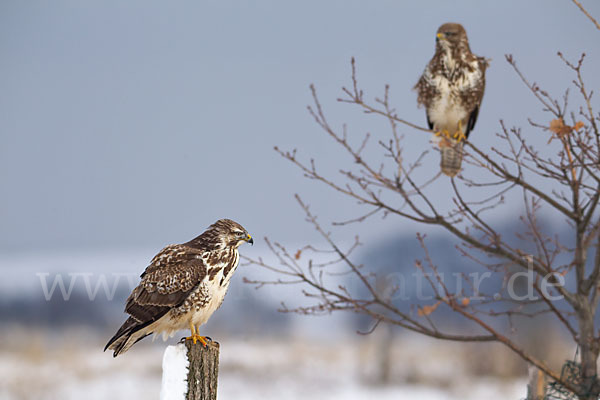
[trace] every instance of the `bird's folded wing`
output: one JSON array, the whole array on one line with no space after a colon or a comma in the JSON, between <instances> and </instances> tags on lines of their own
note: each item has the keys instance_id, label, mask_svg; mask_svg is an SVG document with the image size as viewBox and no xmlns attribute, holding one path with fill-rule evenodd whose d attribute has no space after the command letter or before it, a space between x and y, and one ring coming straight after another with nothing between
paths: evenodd
<instances>
[{"instance_id":1,"label":"bird's folded wing","mask_svg":"<svg viewBox=\"0 0 600 400\"><path fill-rule=\"evenodd\" d=\"M207 268L199 252L180 245L173 245L165 248L155 257L141 276L142 280L127 299L125 311L137 320L141 322L158 319L172 308L181 305L207 274Z\"/></svg>"}]
</instances>

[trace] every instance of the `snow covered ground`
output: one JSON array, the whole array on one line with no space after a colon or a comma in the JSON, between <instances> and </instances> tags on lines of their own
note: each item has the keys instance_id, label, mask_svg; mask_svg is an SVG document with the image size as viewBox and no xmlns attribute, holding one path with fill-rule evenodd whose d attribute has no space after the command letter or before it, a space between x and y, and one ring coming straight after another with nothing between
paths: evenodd
<instances>
[{"instance_id":1,"label":"snow covered ground","mask_svg":"<svg viewBox=\"0 0 600 400\"><path fill-rule=\"evenodd\" d=\"M329 341L271 338L245 340L238 338L219 338L221 345L221 361L219 385L219 399L373 399L418 399L422 400L517 399L524 398L526 382L520 378L497 378L474 375L465 358L456 351L450 351L447 344L433 344L417 340L396 340L390 349L391 361L390 384L377 383L377 352L372 341L349 339ZM159 399L163 353L167 345L160 341L141 343L124 355L114 359L110 354L101 352L102 344L100 338L93 334L87 336L81 332L68 333L48 339L39 333L22 331L2 334L4 339L0 349L0 400L17 399L91 399L130 399L134 398Z\"/></svg>"},{"instance_id":2,"label":"snow covered ground","mask_svg":"<svg viewBox=\"0 0 600 400\"><path fill-rule=\"evenodd\" d=\"M221 365L219 381L219 399L379 399L460 400L479 399L522 399L526 393L525 368L500 352L481 345L474 348L397 334L390 343L380 329L370 336L355 335L357 326L343 314L314 318L285 314L285 320L275 311L281 300L298 302L298 294L284 287L258 291L240 281L242 276L260 277L261 271L244 266L232 284L228 299L203 332L221 343ZM0 400L109 399L160 399L163 354L168 344L146 339L118 358L100 350L122 321L122 299L112 300L116 288L126 295L136 283L151 251L132 251L123 253L90 254L86 252L38 256L0 256L0 269L9 274L0 284L0 308L16 318L28 310L30 318L0 322ZM75 317L61 322L55 319L69 312L77 312ZM68 295L70 288L80 298L70 299ZM387 370L388 383L383 383L382 370ZM64 287L55 284L57 278L64 279ZM71 324L81 324L82 328L73 328ZM97 333L94 327L104 329Z\"/></svg>"}]
</instances>

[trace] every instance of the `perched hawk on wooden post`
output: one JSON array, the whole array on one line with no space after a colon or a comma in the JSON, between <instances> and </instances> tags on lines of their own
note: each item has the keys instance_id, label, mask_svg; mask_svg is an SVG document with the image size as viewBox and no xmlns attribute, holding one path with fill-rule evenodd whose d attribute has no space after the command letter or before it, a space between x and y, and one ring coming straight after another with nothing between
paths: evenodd
<instances>
[{"instance_id":1,"label":"perched hawk on wooden post","mask_svg":"<svg viewBox=\"0 0 600 400\"><path fill-rule=\"evenodd\" d=\"M436 37L436 51L415 87L418 93L418 104L425 106L428 126L436 132L437 142L441 151L441 171L452 178L460 171L463 154L461 140L468 138L469 134L475 125L485 88L485 71L488 66L488 61L471 53L466 33L462 25L455 23L446 23L439 27Z\"/></svg>"},{"instance_id":2,"label":"perched hawk on wooden post","mask_svg":"<svg viewBox=\"0 0 600 400\"><path fill-rule=\"evenodd\" d=\"M199 341L206 346L206 337L198 335L198 330L221 304L227 291L230 280L239 262L238 246L246 242L253 244L253 239L241 225L229 219L221 219L214 223L202 234L186 243L167 246L156 255L141 276L141 281L127 299L125 310L130 316L109 341L104 350L109 349L114 351L113 357L125 352L136 342L153 333L162 335L165 340L176 332L189 327L192 336L185 338L193 340L194 344Z\"/></svg>"}]
</instances>

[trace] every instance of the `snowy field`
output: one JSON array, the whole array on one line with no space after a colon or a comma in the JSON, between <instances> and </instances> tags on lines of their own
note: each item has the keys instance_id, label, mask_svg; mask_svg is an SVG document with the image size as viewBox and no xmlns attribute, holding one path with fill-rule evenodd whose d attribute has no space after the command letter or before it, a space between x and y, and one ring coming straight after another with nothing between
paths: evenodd
<instances>
[{"instance_id":1,"label":"snowy field","mask_svg":"<svg viewBox=\"0 0 600 400\"><path fill-rule=\"evenodd\" d=\"M296 292L286 287L269 287L258 291L242 282L242 277L262 278L264 271L244 266L236 275L223 306L202 331L221 343L219 399L383 399L455 400L484 399L524 399L526 392L526 369L525 364L499 345L483 344L459 344L411 336L399 331L392 334L381 326L371 335L356 335L359 325L352 315L339 313L320 318L277 313L281 300L295 304L302 300ZM109 399L160 399L163 352L171 342L144 340L116 359L101 349L125 318L122 312L124 299L134 285L150 251L134 251L95 253L59 253L43 256L0 256L0 268L10 275L0 283L0 308L9 319L0 323L0 400ZM552 330L528 335L536 342L528 344L558 369L574 352L552 336ZM58 278L64 279L63 285L56 284ZM551 347L544 338L555 341ZM45 328L30 327L34 323Z\"/></svg>"},{"instance_id":2,"label":"snowy field","mask_svg":"<svg viewBox=\"0 0 600 400\"><path fill-rule=\"evenodd\" d=\"M369 340L351 339L339 341L295 340L276 339L250 340L220 338L221 352L219 399L383 399L457 400L480 399L524 399L526 382L523 378L513 376L494 378L478 373L478 361L465 356L465 351L454 347L420 340L395 339L390 351L389 384L380 383L378 376L381 355L376 336ZM166 344L161 341L140 343L129 352L115 359L110 354L101 352L102 342L97 334L78 331L44 336L41 332L14 331L9 333L4 332L0 355L0 400L17 399L116 399L159 399L161 380L161 362ZM482 354L471 354L480 360Z\"/></svg>"},{"instance_id":3,"label":"snowy field","mask_svg":"<svg viewBox=\"0 0 600 400\"><path fill-rule=\"evenodd\" d=\"M227 301L202 331L221 343L219 399L418 399L422 400L523 399L526 393L526 369L520 361L499 346L487 344L467 345L417 338L398 333L391 337L381 328L369 335L356 335L357 325L346 313L319 318L279 314L276 310L281 300L298 302L298 293L281 287L256 290L240 281L243 276L260 277L261 270L244 266L233 281ZM0 284L0 296L5 312L16 319L27 310L27 318L0 325L0 400L109 399L160 399L163 352L170 342L144 340L127 353L115 359L101 350L123 320L122 310L123 298L113 298L116 289L121 289L120 296L126 295L137 282L140 269L150 252L141 250L121 253L91 254L86 252L22 257L0 256L0 267L11 275ZM46 328L25 327L33 321L45 323ZM57 278L65 279L63 287L55 284ZM69 320L63 318L70 312L75 314ZM82 328L73 328L71 324L81 324Z\"/></svg>"}]
</instances>

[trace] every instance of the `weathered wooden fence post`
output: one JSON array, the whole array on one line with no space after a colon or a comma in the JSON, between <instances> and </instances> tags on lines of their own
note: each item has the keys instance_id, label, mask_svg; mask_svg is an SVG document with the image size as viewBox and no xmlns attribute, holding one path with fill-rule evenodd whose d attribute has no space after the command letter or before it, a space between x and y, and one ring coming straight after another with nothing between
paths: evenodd
<instances>
[{"instance_id":1,"label":"weathered wooden fence post","mask_svg":"<svg viewBox=\"0 0 600 400\"><path fill-rule=\"evenodd\" d=\"M199 343L194 345L191 340L186 340L187 354L189 362L187 384L188 382L188 388L186 400L216 400L217 396L217 390L219 363L219 355L220 347L218 342L209 341L206 348Z\"/></svg>"},{"instance_id":2,"label":"weathered wooden fence post","mask_svg":"<svg viewBox=\"0 0 600 400\"><path fill-rule=\"evenodd\" d=\"M172 346L168 346L163 356L163 373L160 400L217 400L217 389L220 345L216 342L211 342L205 347L199 343L193 344L190 340Z\"/></svg>"},{"instance_id":3,"label":"weathered wooden fence post","mask_svg":"<svg viewBox=\"0 0 600 400\"><path fill-rule=\"evenodd\" d=\"M530 364L529 369L529 380L528 387L527 400L543 400L546 395L546 390L547 382L544 373L534 366Z\"/></svg>"}]
</instances>

